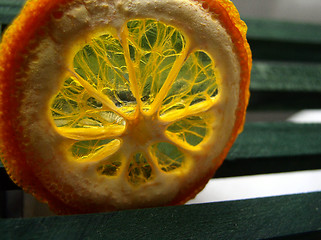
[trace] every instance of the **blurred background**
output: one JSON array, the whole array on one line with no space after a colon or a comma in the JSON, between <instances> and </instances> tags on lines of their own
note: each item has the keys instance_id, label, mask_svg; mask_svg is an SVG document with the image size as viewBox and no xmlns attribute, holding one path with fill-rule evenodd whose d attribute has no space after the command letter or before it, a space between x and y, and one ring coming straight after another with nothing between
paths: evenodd
<instances>
[{"instance_id":1,"label":"blurred background","mask_svg":"<svg viewBox=\"0 0 321 240\"><path fill-rule=\"evenodd\" d=\"M321 24L321 0L232 0L238 9L240 13L242 18L256 18L271 19L285 21L289 21Z\"/></svg>"}]
</instances>

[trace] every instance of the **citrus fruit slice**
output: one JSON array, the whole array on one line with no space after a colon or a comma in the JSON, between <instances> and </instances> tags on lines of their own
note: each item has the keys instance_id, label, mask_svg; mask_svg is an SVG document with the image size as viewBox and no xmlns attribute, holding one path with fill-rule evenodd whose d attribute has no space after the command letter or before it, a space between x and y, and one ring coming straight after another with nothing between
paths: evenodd
<instances>
[{"instance_id":1,"label":"citrus fruit slice","mask_svg":"<svg viewBox=\"0 0 321 240\"><path fill-rule=\"evenodd\" d=\"M58 214L82 213L181 204L194 197L205 185L222 162L242 127L249 96L249 83L251 64L251 54L246 38L246 28L233 4L225 0L152 0L32 0L27 2L21 13L5 33L1 46L0 68L1 111L0 128L3 162L12 180L40 200L46 202Z\"/></svg>"}]
</instances>

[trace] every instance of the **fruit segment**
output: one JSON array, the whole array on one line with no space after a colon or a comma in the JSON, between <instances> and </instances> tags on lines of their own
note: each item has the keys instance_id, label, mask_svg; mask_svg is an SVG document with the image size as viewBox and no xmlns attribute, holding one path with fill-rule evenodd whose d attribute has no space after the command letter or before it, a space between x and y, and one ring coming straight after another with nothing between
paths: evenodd
<instances>
[{"instance_id":1,"label":"fruit segment","mask_svg":"<svg viewBox=\"0 0 321 240\"><path fill-rule=\"evenodd\" d=\"M151 146L151 152L152 156L156 159L159 167L162 171L166 172L170 172L184 166L185 158L184 154L181 151L178 147L173 144L172 144L165 142L160 142Z\"/></svg>"},{"instance_id":2,"label":"fruit segment","mask_svg":"<svg viewBox=\"0 0 321 240\"><path fill-rule=\"evenodd\" d=\"M119 108L124 112L129 115L133 113L137 101L130 90L127 67L125 61L124 52L121 43L111 35L107 34L96 38L93 38L90 43L77 53L74 59L74 70L79 77L78 80L84 79L86 81L92 86L100 98L107 100L106 97L110 100L108 102L111 108L115 109L114 105Z\"/></svg>"},{"instance_id":3,"label":"fruit segment","mask_svg":"<svg viewBox=\"0 0 321 240\"><path fill-rule=\"evenodd\" d=\"M170 88L166 97L163 102L160 110L160 114L164 120L166 116L178 110L181 112L185 111L188 112L190 107L198 103L203 102L209 107L211 104L214 98L218 93L218 80L220 76L219 72L215 65L214 61L203 51L196 51L189 55L189 56L181 67L177 77L171 88Z\"/></svg>"},{"instance_id":4,"label":"fruit segment","mask_svg":"<svg viewBox=\"0 0 321 240\"><path fill-rule=\"evenodd\" d=\"M179 143L177 144L187 144L191 146L196 146L200 144L205 138L209 133L209 125L205 119L199 116L190 116L192 117L187 117L181 120L177 121L172 124L168 126L166 133L168 137L172 139L172 141L177 142Z\"/></svg>"},{"instance_id":5,"label":"fruit segment","mask_svg":"<svg viewBox=\"0 0 321 240\"><path fill-rule=\"evenodd\" d=\"M143 153L136 153L129 159L128 178L127 178L129 183L133 185L139 185L143 184L148 181L150 181L155 177L152 168L150 164Z\"/></svg>"}]
</instances>

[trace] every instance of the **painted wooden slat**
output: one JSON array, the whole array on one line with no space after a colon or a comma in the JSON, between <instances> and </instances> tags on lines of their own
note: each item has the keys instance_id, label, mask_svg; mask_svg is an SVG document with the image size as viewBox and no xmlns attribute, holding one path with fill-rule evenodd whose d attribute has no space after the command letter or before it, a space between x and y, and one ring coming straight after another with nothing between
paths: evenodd
<instances>
[{"instance_id":1,"label":"painted wooden slat","mask_svg":"<svg viewBox=\"0 0 321 240\"><path fill-rule=\"evenodd\" d=\"M321 25L308 23L292 22L278 21L259 19L244 19L248 27L248 37L252 39L262 40L295 42L300 43L304 42L314 44L321 44Z\"/></svg>"},{"instance_id":2,"label":"painted wooden slat","mask_svg":"<svg viewBox=\"0 0 321 240\"><path fill-rule=\"evenodd\" d=\"M306 63L273 62L260 61L254 61L251 76L251 91L280 91L303 92L321 92L321 64L315 63L306 64Z\"/></svg>"},{"instance_id":3,"label":"painted wooden slat","mask_svg":"<svg viewBox=\"0 0 321 240\"><path fill-rule=\"evenodd\" d=\"M321 109L321 63L298 63L282 62L254 61L251 78L251 87L250 85L251 94L249 106L249 111L266 110L277 110L282 111L308 109Z\"/></svg>"},{"instance_id":4,"label":"painted wooden slat","mask_svg":"<svg viewBox=\"0 0 321 240\"><path fill-rule=\"evenodd\" d=\"M0 23L3 24L10 24L15 17L20 12L21 8L25 2L25 0L1 0L0 3Z\"/></svg>"},{"instance_id":5,"label":"painted wooden slat","mask_svg":"<svg viewBox=\"0 0 321 240\"><path fill-rule=\"evenodd\" d=\"M248 38L253 54L253 59L258 60L271 60L299 62L297 61L306 62L321 62L321 25L313 24L276 21L257 19L244 19L248 27Z\"/></svg>"},{"instance_id":6,"label":"painted wooden slat","mask_svg":"<svg viewBox=\"0 0 321 240\"><path fill-rule=\"evenodd\" d=\"M245 239L249 240L260 239L297 239L297 237L312 237L317 240L321 235L321 192L312 193L237 201L232 201L202 204L124 211L109 213L82 215L24 219L12 219L0 220L0 231L2 239L67 239L71 240L76 239Z\"/></svg>"},{"instance_id":7,"label":"painted wooden slat","mask_svg":"<svg viewBox=\"0 0 321 240\"><path fill-rule=\"evenodd\" d=\"M302 156L317 155L321 155L321 124L300 124L283 122L267 123L262 122L260 123L250 123L246 124L243 131L233 146L228 156L229 160L233 160L243 158L264 158L287 157Z\"/></svg>"},{"instance_id":8,"label":"painted wooden slat","mask_svg":"<svg viewBox=\"0 0 321 240\"><path fill-rule=\"evenodd\" d=\"M225 177L272 173L317 169L321 169L321 124L299 124L283 122L262 122L260 123L250 123L246 124L243 131L232 147L226 159L215 175L215 177Z\"/></svg>"}]
</instances>

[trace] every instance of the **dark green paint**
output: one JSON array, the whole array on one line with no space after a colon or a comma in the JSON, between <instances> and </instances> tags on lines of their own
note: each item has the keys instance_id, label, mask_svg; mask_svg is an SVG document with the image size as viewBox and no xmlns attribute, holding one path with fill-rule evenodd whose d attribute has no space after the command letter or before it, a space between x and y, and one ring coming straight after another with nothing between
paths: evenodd
<instances>
[{"instance_id":1,"label":"dark green paint","mask_svg":"<svg viewBox=\"0 0 321 240\"><path fill-rule=\"evenodd\" d=\"M278 62L254 61L253 66L251 74L251 91L268 91L303 92L321 92L321 64L294 63L284 62Z\"/></svg>"},{"instance_id":2,"label":"dark green paint","mask_svg":"<svg viewBox=\"0 0 321 240\"><path fill-rule=\"evenodd\" d=\"M0 220L0 229L2 239L12 239L16 240L23 239L66 239L70 240L77 239L218 239L263 239L277 237L291 236L301 233L310 233L317 234L321 229L321 192L314 193L238 201L222 202L193 205L124 211L109 213L84 215L23 219L12 219Z\"/></svg>"}]
</instances>

